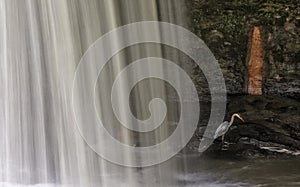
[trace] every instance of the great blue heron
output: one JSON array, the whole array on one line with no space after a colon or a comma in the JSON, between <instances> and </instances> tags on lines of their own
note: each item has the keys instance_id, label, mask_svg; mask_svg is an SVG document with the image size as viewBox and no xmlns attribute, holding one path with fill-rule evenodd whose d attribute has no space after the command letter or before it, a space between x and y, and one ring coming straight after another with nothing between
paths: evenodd
<instances>
[{"instance_id":1,"label":"great blue heron","mask_svg":"<svg viewBox=\"0 0 300 187\"><path fill-rule=\"evenodd\" d=\"M221 124L220 125L217 129L214 136L214 140L215 139L221 136L222 136L222 145L224 142L224 138L226 133L229 129L232 124L233 124L235 117L237 117L244 122L244 120L240 115L235 113L235 114L232 115L231 118L230 122L226 121Z\"/></svg>"}]
</instances>

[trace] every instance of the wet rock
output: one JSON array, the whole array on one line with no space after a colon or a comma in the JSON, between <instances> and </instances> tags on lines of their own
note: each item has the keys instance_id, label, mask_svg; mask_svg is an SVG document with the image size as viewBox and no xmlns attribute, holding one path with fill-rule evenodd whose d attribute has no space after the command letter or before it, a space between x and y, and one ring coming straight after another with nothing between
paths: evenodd
<instances>
[{"instance_id":1,"label":"wet rock","mask_svg":"<svg viewBox=\"0 0 300 187\"><path fill-rule=\"evenodd\" d=\"M293 31L296 27L297 26L293 23L286 22L284 25L284 29L287 31Z\"/></svg>"},{"instance_id":2,"label":"wet rock","mask_svg":"<svg viewBox=\"0 0 300 187\"><path fill-rule=\"evenodd\" d=\"M223 34L217 30L212 30L210 35L209 38L210 42L218 42L220 40L224 38Z\"/></svg>"},{"instance_id":3,"label":"wet rock","mask_svg":"<svg viewBox=\"0 0 300 187\"><path fill-rule=\"evenodd\" d=\"M215 140L215 143L209 149L206 154L213 156L228 154L228 155L246 158L261 157L271 158L300 156L300 102L293 99L277 96L230 96L228 103L228 115L225 119L229 120L232 113L238 113L245 119L245 124L238 120L236 120L227 133L224 140L229 143L225 150L222 147L220 139ZM201 126L203 133L203 125L202 128Z\"/></svg>"},{"instance_id":4,"label":"wet rock","mask_svg":"<svg viewBox=\"0 0 300 187\"><path fill-rule=\"evenodd\" d=\"M192 30L201 37L211 50L215 56L224 72L224 76L228 93L233 94L241 94L245 93L245 89L247 73L247 63L249 37L254 26L261 27L264 52L263 89L264 93L269 94L276 94L300 99L300 91L299 73L300 69L299 63L300 53L300 8L298 0L263 2L259 0L250 0L231 1L227 0L221 1L216 1L192 0L188 2L190 8L191 24ZM194 79L204 79L199 75L200 70L195 72ZM284 84L288 84L288 87L294 84L293 90L288 91ZM280 81L275 75L280 75Z\"/></svg>"}]
</instances>

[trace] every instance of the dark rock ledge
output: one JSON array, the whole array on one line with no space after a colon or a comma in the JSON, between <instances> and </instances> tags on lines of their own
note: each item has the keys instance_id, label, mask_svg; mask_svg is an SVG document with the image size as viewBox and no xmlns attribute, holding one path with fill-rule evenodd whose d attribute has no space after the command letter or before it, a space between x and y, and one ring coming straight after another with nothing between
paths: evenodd
<instances>
[{"instance_id":1,"label":"dark rock ledge","mask_svg":"<svg viewBox=\"0 0 300 187\"><path fill-rule=\"evenodd\" d=\"M237 120L235 122L227 133L225 139L229 144L227 148L222 147L220 139L215 140L214 144L203 154L212 157L224 157L229 156L231 157L236 156L240 158L253 158L264 157L268 158L289 157L300 156L300 101L278 96L230 96L228 103L228 116L226 116L226 120L230 119L230 115L233 113L239 113L245 120L245 124ZM197 141L198 140L190 142L189 146L196 150Z\"/></svg>"}]
</instances>

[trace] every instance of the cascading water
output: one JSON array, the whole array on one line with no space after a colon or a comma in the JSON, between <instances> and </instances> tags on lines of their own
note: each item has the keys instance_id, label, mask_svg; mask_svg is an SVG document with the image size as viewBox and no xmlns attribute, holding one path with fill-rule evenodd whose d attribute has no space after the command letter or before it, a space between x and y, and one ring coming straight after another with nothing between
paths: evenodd
<instances>
[{"instance_id":1,"label":"cascading water","mask_svg":"<svg viewBox=\"0 0 300 187\"><path fill-rule=\"evenodd\" d=\"M183 1L127 0L122 1L106 0L70 1L64 0L42 1L36 0L30 1L0 0L0 105L0 126L1 130L0 141L0 181L2 185L22 185L45 184L80 186L130 186L137 185L142 181L146 184L150 184L163 177L165 182L171 184L172 172L182 166L178 165L157 166L150 174L137 173L135 169L117 166L102 159L86 144L75 125L72 106L72 84L77 66L85 51L100 37L105 33L121 25L139 21L163 20L184 25L182 9ZM104 119L107 113L113 112L111 108L105 109L109 104L108 94L116 76L128 63L138 59L152 56L161 57L163 52L161 46L152 44L129 47L113 57L98 79L96 90L98 97L97 107ZM169 89L159 80L144 80L144 84L137 85L133 90L130 98L133 112L140 120L150 115L146 106L152 98L159 97L166 99L166 93ZM116 118L107 117L110 122L107 128L116 130L111 132L118 139L130 145L139 146L150 145L164 138L169 131L168 127L143 137L137 133L125 131L124 129L116 127L119 123ZM177 120L177 103L168 102L167 107L171 106L175 108L169 112L164 123ZM127 158L131 155L122 155ZM83 90L86 85L82 85ZM129 98L119 98L120 100Z\"/></svg>"}]
</instances>

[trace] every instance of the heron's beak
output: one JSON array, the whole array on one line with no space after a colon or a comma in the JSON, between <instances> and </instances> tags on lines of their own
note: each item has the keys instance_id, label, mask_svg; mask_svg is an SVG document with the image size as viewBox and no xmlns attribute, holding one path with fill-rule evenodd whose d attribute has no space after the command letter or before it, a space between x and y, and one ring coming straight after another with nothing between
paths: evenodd
<instances>
[{"instance_id":1,"label":"heron's beak","mask_svg":"<svg viewBox=\"0 0 300 187\"><path fill-rule=\"evenodd\" d=\"M239 119L243 122L245 122L243 118L239 116Z\"/></svg>"}]
</instances>

